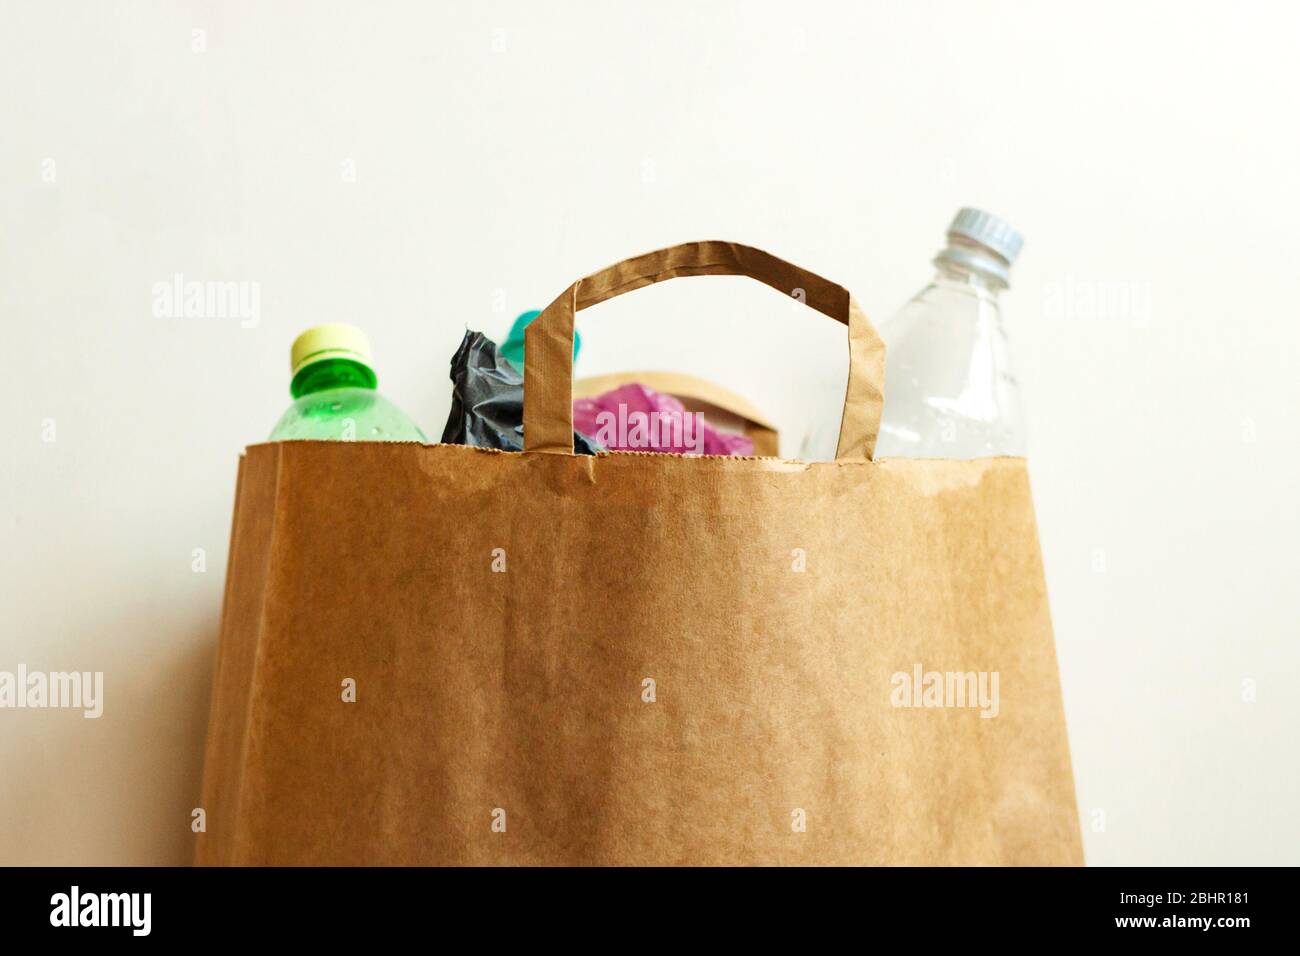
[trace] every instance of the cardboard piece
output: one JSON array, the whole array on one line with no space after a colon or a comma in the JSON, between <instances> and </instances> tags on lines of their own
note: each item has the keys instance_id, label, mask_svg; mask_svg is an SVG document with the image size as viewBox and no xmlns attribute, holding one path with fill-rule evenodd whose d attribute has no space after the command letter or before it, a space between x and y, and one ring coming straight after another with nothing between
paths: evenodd
<instances>
[{"instance_id":1,"label":"cardboard piece","mask_svg":"<svg viewBox=\"0 0 1300 956\"><path fill-rule=\"evenodd\" d=\"M241 466L202 797L208 823L196 846L199 864L1081 864L1082 856L1061 695L1027 473L1022 459L871 461L884 356L869 325L830 284L816 279L807 300L849 325L855 367L837 462L628 453L576 457L565 447L571 374L540 403L528 392L525 438L546 450L511 453L443 445L295 442L250 446ZM719 261L712 244L693 244L619 264L620 290ZM573 314L563 305L529 327L527 384L555 362L538 338L560 345L567 369ZM728 244L730 260L763 281L792 277L763 254ZM600 299L581 291L586 279L560 298L575 310Z\"/></svg>"}]
</instances>

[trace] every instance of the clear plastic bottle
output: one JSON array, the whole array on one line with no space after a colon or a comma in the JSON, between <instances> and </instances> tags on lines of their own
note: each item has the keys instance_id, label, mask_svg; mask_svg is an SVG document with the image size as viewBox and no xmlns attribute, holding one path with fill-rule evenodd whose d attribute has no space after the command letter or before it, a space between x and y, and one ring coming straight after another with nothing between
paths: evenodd
<instances>
[{"instance_id":1,"label":"clear plastic bottle","mask_svg":"<svg viewBox=\"0 0 1300 956\"><path fill-rule=\"evenodd\" d=\"M372 368L368 338L357 328L344 324L326 324L309 329L297 338L291 348L292 380L290 390L295 401L280 419L270 436L271 440L410 441L425 443L427 439L416 424L403 412L376 391L377 378Z\"/></svg>"},{"instance_id":2,"label":"clear plastic bottle","mask_svg":"<svg viewBox=\"0 0 1300 956\"><path fill-rule=\"evenodd\" d=\"M947 246L935 257L936 275L929 284L879 329L886 346L885 401L876 458L899 457L963 459L1025 455L1026 435L1018 384L1013 372L997 294L1008 287L1009 270L1024 243L1020 234L991 214L964 207L949 226Z\"/></svg>"}]
</instances>

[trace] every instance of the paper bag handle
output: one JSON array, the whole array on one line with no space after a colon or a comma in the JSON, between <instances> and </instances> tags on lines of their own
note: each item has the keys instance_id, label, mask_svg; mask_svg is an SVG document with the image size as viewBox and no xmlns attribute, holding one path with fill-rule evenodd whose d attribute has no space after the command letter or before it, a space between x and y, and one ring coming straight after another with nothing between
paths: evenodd
<instances>
[{"instance_id":1,"label":"paper bag handle","mask_svg":"<svg viewBox=\"0 0 1300 956\"><path fill-rule=\"evenodd\" d=\"M624 293L671 278L704 275L734 275L750 277L788 295L800 296L808 306L848 326L850 358L847 388L836 460L870 460L874 450L883 404L884 345L847 289L758 249L727 241L702 241L678 245L625 260L577 281L555 300L526 328L523 422L525 451L573 455L572 376L574 324L576 312Z\"/></svg>"}]
</instances>

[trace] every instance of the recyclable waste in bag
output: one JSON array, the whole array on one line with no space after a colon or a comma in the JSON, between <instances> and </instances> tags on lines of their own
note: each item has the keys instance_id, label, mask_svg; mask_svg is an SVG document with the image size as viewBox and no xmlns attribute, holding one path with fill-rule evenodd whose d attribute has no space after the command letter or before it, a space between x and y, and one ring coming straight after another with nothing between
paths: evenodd
<instances>
[{"instance_id":1,"label":"recyclable waste in bag","mask_svg":"<svg viewBox=\"0 0 1300 956\"><path fill-rule=\"evenodd\" d=\"M522 453L393 442L295 441L251 445L241 459L202 791L205 826L195 837L197 863L240 865L1040 865L1082 863L1081 835L1048 602L1026 461L1009 455L966 460L874 457L886 382L884 343L844 287L738 242L692 242L626 260L571 283L526 329ZM681 276L744 275L804 304L789 321L838 322L850 360L834 461L628 453L575 455L573 355L575 317L604 300ZM459 411L448 437L518 446L519 378L503 375L490 344L471 334L458 357ZM364 555L364 581L339 578Z\"/></svg>"}]
</instances>

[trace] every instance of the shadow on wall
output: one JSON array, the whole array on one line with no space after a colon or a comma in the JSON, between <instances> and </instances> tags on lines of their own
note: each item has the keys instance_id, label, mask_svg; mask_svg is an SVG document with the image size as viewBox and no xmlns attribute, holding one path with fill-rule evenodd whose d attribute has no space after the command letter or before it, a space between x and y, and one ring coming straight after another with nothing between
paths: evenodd
<instances>
[{"instance_id":1,"label":"shadow on wall","mask_svg":"<svg viewBox=\"0 0 1300 956\"><path fill-rule=\"evenodd\" d=\"M112 642L96 656L103 671L103 714L90 720L79 710L25 709L0 713L9 742L3 750L9 754L0 787L0 805L6 812L0 823L0 865L189 865L193 858L192 810L199 804L205 738L220 615L215 608L179 634L160 625L153 637L141 637L141 622L161 619L155 608L143 608L137 614L106 625L101 618L87 631ZM131 651L115 652L113 644Z\"/></svg>"}]
</instances>

